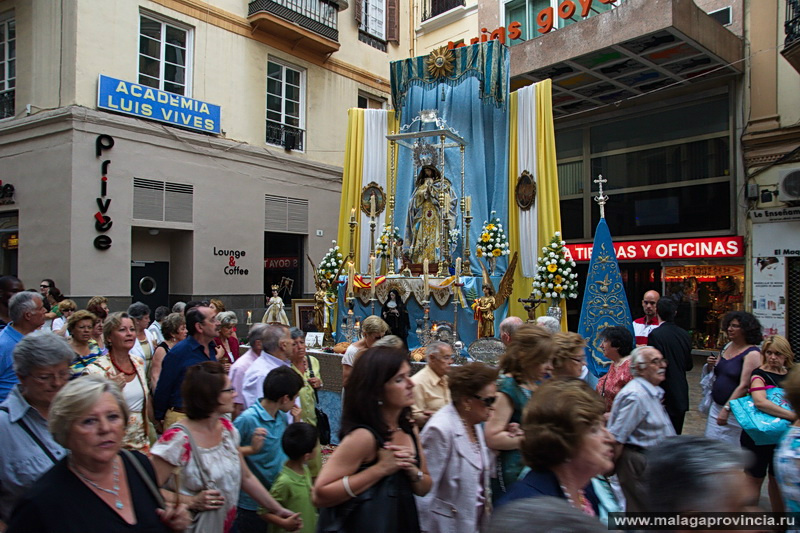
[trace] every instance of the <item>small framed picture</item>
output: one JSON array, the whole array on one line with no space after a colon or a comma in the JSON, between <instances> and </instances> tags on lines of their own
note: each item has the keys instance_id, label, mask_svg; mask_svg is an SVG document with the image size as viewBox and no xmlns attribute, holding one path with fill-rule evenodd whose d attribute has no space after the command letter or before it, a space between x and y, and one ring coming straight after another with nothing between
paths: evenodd
<instances>
[{"instance_id":1,"label":"small framed picture","mask_svg":"<svg viewBox=\"0 0 800 533\"><path fill-rule=\"evenodd\" d=\"M293 321L294 325L306 333L319 331L314 322L314 299L296 299L292 301L292 307Z\"/></svg>"}]
</instances>

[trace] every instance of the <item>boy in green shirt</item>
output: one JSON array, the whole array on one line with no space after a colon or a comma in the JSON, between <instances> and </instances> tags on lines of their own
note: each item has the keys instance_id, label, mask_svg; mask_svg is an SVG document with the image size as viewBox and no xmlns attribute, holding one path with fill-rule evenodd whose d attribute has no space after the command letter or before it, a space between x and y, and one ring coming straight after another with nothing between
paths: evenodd
<instances>
[{"instance_id":1,"label":"boy in green shirt","mask_svg":"<svg viewBox=\"0 0 800 533\"><path fill-rule=\"evenodd\" d=\"M270 493L281 505L301 514L303 526L299 531L303 533L312 533L316 532L317 512L311 501L312 480L307 463L312 457L317 444L317 431L315 427L307 423L297 422L288 426L284 432L281 442L283 450L289 459L285 463L282 470L272 485ZM278 525L273 514L262 514L262 517L270 523L269 533L282 533L286 531ZM259 509L260 514L265 510Z\"/></svg>"}]
</instances>

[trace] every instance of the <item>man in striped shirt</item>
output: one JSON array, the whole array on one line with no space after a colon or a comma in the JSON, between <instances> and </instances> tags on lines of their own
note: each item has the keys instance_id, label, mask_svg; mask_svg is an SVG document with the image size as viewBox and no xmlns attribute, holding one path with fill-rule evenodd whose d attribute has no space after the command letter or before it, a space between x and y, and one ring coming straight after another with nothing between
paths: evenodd
<instances>
[{"instance_id":1,"label":"man in striped shirt","mask_svg":"<svg viewBox=\"0 0 800 533\"><path fill-rule=\"evenodd\" d=\"M657 303L660 298L659 292L652 290L645 292L642 302L643 309L645 315L638 319L634 320L633 325L636 346L646 346L648 343L647 338L652 330L661 325L661 321L657 313Z\"/></svg>"}]
</instances>

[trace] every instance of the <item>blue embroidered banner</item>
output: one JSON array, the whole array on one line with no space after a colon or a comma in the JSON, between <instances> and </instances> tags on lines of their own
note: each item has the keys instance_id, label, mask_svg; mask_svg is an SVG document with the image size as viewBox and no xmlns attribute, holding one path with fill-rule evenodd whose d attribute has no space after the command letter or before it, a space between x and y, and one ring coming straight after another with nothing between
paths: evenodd
<instances>
[{"instance_id":1,"label":"blue embroidered banner","mask_svg":"<svg viewBox=\"0 0 800 533\"><path fill-rule=\"evenodd\" d=\"M578 333L587 340L586 359L589 370L596 376L603 376L608 370L611 361L605 357L600 347L601 341L598 334L608 326L626 326L633 334L631 315L610 232L605 220L601 218L596 230L585 288L583 303L581 309Z\"/></svg>"}]
</instances>

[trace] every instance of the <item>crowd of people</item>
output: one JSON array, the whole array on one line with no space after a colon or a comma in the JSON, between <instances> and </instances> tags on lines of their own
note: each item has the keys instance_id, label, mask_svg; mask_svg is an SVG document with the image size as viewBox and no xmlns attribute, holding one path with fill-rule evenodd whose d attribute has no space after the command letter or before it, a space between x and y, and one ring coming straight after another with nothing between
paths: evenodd
<instances>
[{"instance_id":1,"label":"crowd of people","mask_svg":"<svg viewBox=\"0 0 800 533\"><path fill-rule=\"evenodd\" d=\"M498 334L506 349L496 366L474 361L455 366L452 345L435 341L426 346L424 365L412 364L402 331L405 323L370 315L362 321L361 339L349 346L342 359L343 389L339 441L322 464L319 393L323 385L319 361L305 350L305 333L280 321L253 324L245 334L236 334L237 318L220 300L193 301L155 309L151 323L149 307L139 302L113 313L104 297L92 298L84 310L61 295L52 279L43 280L38 291L26 291L18 279L7 276L0 279L0 532L172 531L222 532L446 532L506 531L535 524L541 530L606 531L610 512L736 512L754 510L765 476L773 511L800 511L800 428L795 412L800 406L800 371L792 369L794 354L784 336L763 337L757 319L745 311L730 312L721 324L730 342L703 367L709 409L705 436L680 436L689 407L687 374L693 364L688 334L674 323L675 303L648 290L638 324L608 327L599 335L608 370L599 380L586 369L586 340L547 316L532 324L512 316L500 322ZM733 414L745 396L762 415L786 421L785 435L770 443Z\"/></svg>"}]
</instances>

